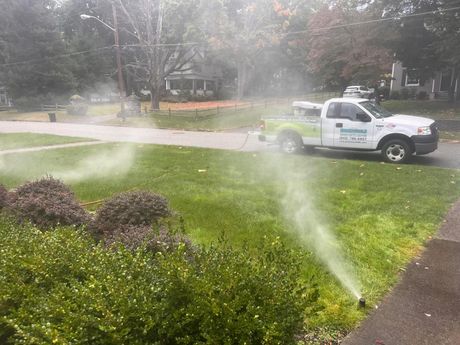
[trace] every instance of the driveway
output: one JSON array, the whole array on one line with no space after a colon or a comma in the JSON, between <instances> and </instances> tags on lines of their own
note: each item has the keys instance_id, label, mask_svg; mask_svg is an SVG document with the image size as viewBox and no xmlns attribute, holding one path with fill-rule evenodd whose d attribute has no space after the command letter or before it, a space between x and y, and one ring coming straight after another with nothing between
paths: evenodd
<instances>
[{"instance_id":1,"label":"driveway","mask_svg":"<svg viewBox=\"0 0 460 345\"><path fill-rule=\"evenodd\" d=\"M241 131L227 132L201 132L174 130L93 125L85 124L30 122L0 121L0 133L30 132L87 138L111 142L128 142L184 146L188 146L231 150L248 151L275 150L274 146L270 147L263 143L259 142L256 136L247 134ZM460 169L460 143L440 143L437 151L424 156L415 156L413 160L414 164ZM338 151L326 149L316 149L313 155L333 159L352 159L374 161L380 161L380 155L375 152L364 152Z\"/></svg>"}]
</instances>

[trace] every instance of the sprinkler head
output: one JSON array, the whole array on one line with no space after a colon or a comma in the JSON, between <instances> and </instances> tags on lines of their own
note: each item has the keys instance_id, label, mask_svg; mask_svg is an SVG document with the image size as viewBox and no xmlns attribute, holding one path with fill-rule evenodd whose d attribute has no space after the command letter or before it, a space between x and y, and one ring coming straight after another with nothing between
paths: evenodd
<instances>
[{"instance_id":1,"label":"sprinkler head","mask_svg":"<svg viewBox=\"0 0 460 345\"><path fill-rule=\"evenodd\" d=\"M360 308L365 308L365 304L366 304L365 298L361 297L360 299L359 297L359 302L358 304Z\"/></svg>"}]
</instances>

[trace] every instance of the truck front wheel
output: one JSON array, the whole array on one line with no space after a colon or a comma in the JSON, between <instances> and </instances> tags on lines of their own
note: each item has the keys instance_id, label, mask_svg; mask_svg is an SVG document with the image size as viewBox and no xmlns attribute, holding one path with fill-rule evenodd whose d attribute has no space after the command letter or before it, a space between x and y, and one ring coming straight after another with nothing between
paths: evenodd
<instances>
[{"instance_id":1,"label":"truck front wheel","mask_svg":"<svg viewBox=\"0 0 460 345\"><path fill-rule=\"evenodd\" d=\"M393 139L385 143L382 148L382 155L385 161L391 163L404 163L408 161L412 155L412 151L409 144L406 141L398 139Z\"/></svg>"},{"instance_id":2,"label":"truck front wheel","mask_svg":"<svg viewBox=\"0 0 460 345\"><path fill-rule=\"evenodd\" d=\"M289 134L282 135L279 139L280 147L281 151L288 154L292 154L299 153L303 147L302 138L298 135L293 133L289 133Z\"/></svg>"}]
</instances>

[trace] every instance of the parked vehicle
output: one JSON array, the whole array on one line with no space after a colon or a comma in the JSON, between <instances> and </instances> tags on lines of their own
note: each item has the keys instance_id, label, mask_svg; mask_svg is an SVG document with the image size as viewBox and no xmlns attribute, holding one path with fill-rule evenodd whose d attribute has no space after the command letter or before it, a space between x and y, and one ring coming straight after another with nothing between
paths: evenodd
<instances>
[{"instance_id":1,"label":"parked vehicle","mask_svg":"<svg viewBox=\"0 0 460 345\"><path fill-rule=\"evenodd\" d=\"M394 115L385 109L366 99L352 98L338 98L328 100L324 105L308 102L293 102L293 114L266 118L262 120L259 140L279 144L282 151L286 153L295 153L306 147L325 147L337 149L347 149L373 151L380 150L384 160L391 163L402 163L408 161L413 154L421 155L435 151L438 146L439 133L434 120L422 117L403 115Z\"/></svg>"},{"instance_id":2,"label":"parked vehicle","mask_svg":"<svg viewBox=\"0 0 460 345\"><path fill-rule=\"evenodd\" d=\"M364 86L348 86L345 90L343 94L343 97L361 98L365 98L369 99L373 97L374 95L374 91Z\"/></svg>"}]
</instances>

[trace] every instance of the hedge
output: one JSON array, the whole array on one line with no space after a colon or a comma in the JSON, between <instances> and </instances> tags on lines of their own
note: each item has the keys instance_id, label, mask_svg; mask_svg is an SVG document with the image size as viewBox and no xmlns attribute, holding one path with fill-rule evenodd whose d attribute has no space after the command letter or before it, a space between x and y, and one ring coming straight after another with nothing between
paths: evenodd
<instances>
[{"instance_id":1,"label":"hedge","mask_svg":"<svg viewBox=\"0 0 460 345\"><path fill-rule=\"evenodd\" d=\"M41 231L27 224L20 225L0 216L0 343L27 344L269 344L295 344L294 335L301 329L305 311L317 297L317 291L299 280L302 257L294 251L286 249L278 239L268 239L262 243L257 256L250 256L245 250L236 250L223 243L216 247L197 248L191 258L181 245L175 251L155 254L141 248L135 251L126 249L122 246L108 248L95 242L87 232L70 228L58 228L53 231Z\"/></svg>"}]
</instances>

